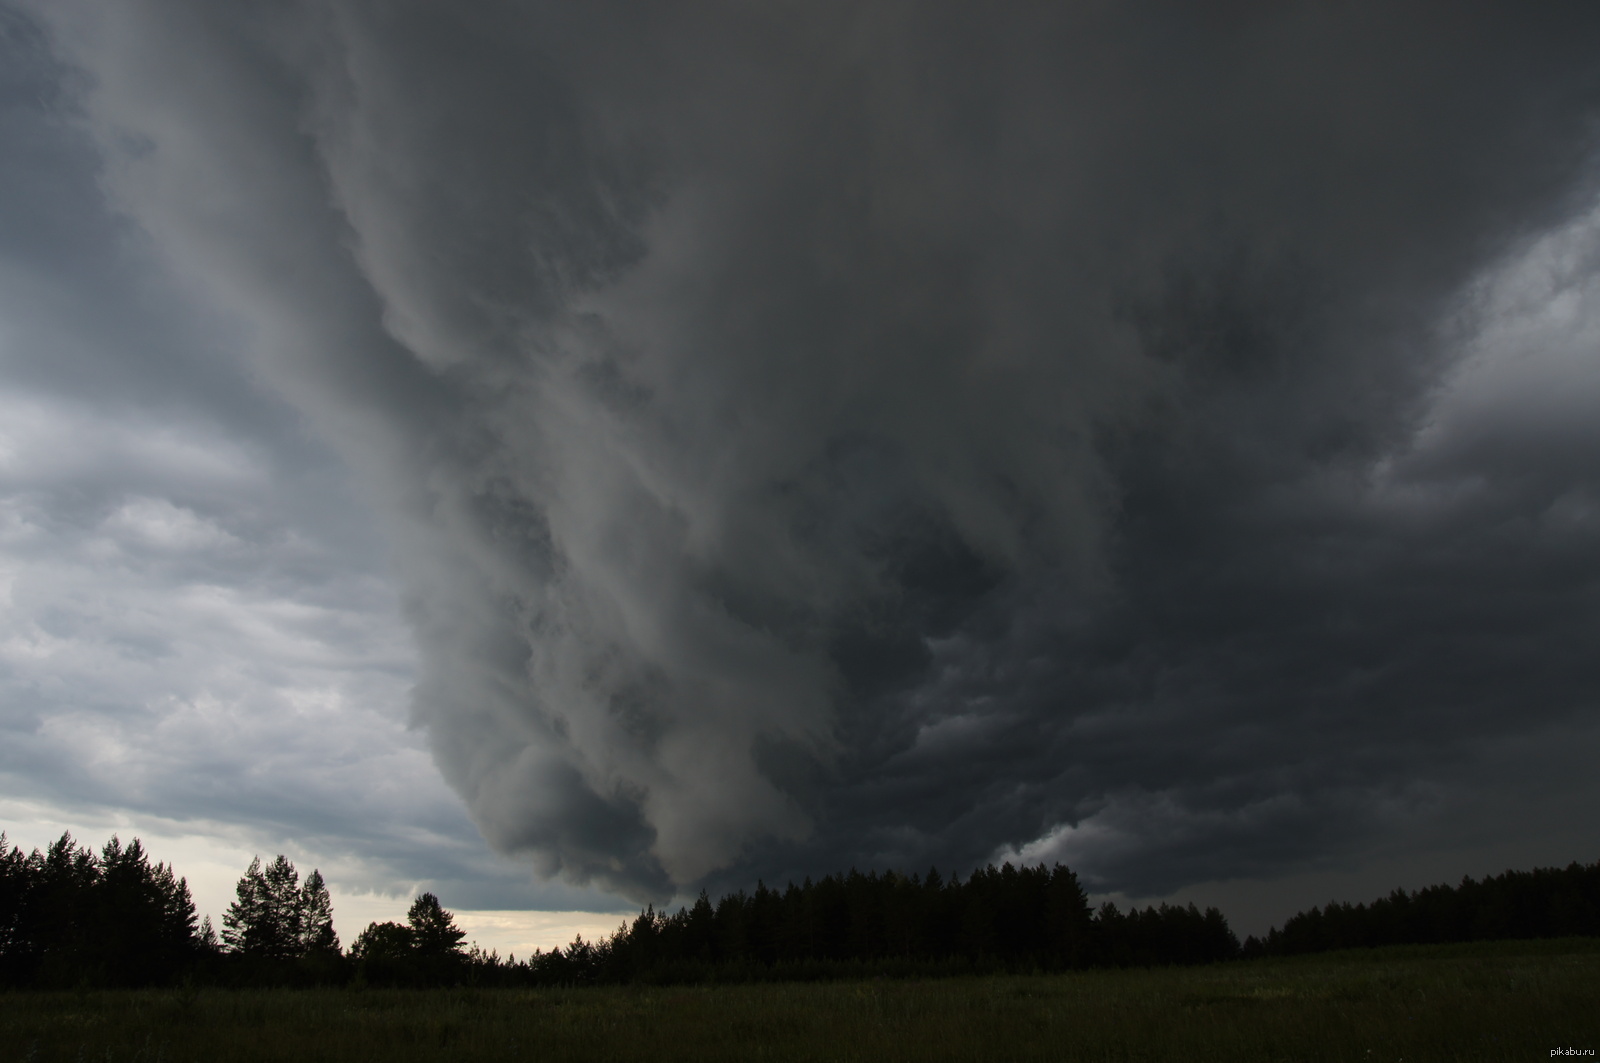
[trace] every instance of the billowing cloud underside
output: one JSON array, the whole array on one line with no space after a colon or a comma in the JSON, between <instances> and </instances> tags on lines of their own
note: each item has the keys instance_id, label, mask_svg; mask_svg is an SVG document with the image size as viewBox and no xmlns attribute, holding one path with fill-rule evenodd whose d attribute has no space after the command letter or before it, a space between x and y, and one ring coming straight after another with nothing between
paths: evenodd
<instances>
[{"instance_id":1,"label":"billowing cloud underside","mask_svg":"<svg viewBox=\"0 0 1600 1063\"><path fill-rule=\"evenodd\" d=\"M1095 883L1144 892L1303 864L1490 788L1533 794L1539 749L1593 747L1600 570L1592 225L1583 217L1600 85L1600 13L1590 5L775 5L325 3L287 6L132 0L41 7L59 50L87 73L83 107L105 153L109 193L215 301L250 324L262 374L311 417L383 501L423 668L414 706L441 769L492 844L552 872L638 894L848 865L967 864L1006 848L1085 861Z\"/></svg>"}]
</instances>

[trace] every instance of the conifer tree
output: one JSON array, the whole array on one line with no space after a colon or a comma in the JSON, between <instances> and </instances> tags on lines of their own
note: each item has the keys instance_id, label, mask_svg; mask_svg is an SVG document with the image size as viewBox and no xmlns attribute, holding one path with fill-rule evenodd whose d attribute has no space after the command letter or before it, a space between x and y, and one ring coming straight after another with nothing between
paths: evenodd
<instances>
[{"instance_id":1,"label":"conifer tree","mask_svg":"<svg viewBox=\"0 0 1600 1063\"><path fill-rule=\"evenodd\" d=\"M99 878L100 864L93 849L79 846L68 831L50 845L41 857L37 850L29 860L34 867L32 896L28 915L30 947L38 961L50 968L49 978L61 981L75 977L85 964L89 933L81 917L92 905L91 891Z\"/></svg>"},{"instance_id":2,"label":"conifer tree","mask_svg":"<svg viewBox=\"0 0 1600 1063\"><path fill-rule=\"evenodd\" d=\"M408 912L408 921L412 936L412 945L416 952L425 956L442 956L460 953L465 932L457 928L451 913L444 909L434 894L425 892L415 899Z\"/></svg>"},{"instance_id":3,"label":"conifer tree","mask_svg":"<svg viewBox=\"0 0 1600 1063\"><path fill-rule=\"evenodd\" d=\"M31 907L35 896L36 864L18 847L8 847L8 837L0 831L0 984L17 984L23 982L30 972L33 954Z\"/></svg>"},{"instance_id":4,"label":"conifer tree","mask_svg":"<svg viewBox=\"0 0 1600 1063\"><path fill-rule=\"evenodd\" d=\"M164 864L152 865L139 839L124 846L115 836L97 854L64 834L44 851L26 855L0 841L0 981L11 984L59 985L87 981L94 984L141 985L175 978L194 958L197 945L194 904L185 881Z\"/></svg>"},{"instance_id":5,"label":"conifer tree","mask_svg":"<svg viewBox=\"0 0 1600 1063\"><path fill-rule=\"evenodd\" d=\"M300 889L298 921L299 931L298 947L300 955L337 955L340 950L338 938L333 926L331 898L319 870L314 869Z\"/></svg>"},{"instance_id":6,"label":"conifer tree","mask_svg":"<svg viewBox=\"0 0 1600 1063\"><path fill-rule=\"evenodd\" d=\"M255 856L236 886L236 899L223 915L222 939L226 950L237 953L251 953L262 951L259 947L263 934L261 928L265 920L265 899L266 887L259 856Z\"/></svg>"},{"instance_id":7,"label":"conifer tree","mask_svg":"<svg viewBox=\"0 0 1600 1063\"><path fill-rule=\"evenodd\" d=\"M196 910L185 880L178 878L167 864L152 865L138 838L124 846L115 835L101 850L96 878L88 892L92 903L77 914L77 923L85 941L81 960L112 984L140 984L175 976L193 957L197 946Z\"/></svg>"},{"instance_id":8,"label":"conifer tree","mask_svg":"<svg viewBox=\"0 0 1600 1063\"><path fill-rule=\"evenodd\" d=\"M26 857L19 847L8 847L8 836L0 830L0 956L11 956L19 945L29 881Z\"/></svg>"},{"instance_id":9,"label":"conifer tree","mask_svg":"<svg viewBox=\"0 0 1600 1063\"><path fill-rule=\"evenodd\" d=\"M224 915L222 938L229 951L274 960L293 959L316 952L338 952L338 942L331 923L331 903L321 874L314 870L302 889L296 869L282 853L263 869L257 856L236 886L237 898Z\"/></svg>"},{"instance_id":10,"label":"conifer tree","mask_svg":"<svg viewBox=\"0 0 1600 1063\"><path fill-rule=\"evenodd\" d=\"M198 934L198 942L201 953L212 954L222 951L222 944L209 915L203 918Z\"/></svg>"}]
</instances>

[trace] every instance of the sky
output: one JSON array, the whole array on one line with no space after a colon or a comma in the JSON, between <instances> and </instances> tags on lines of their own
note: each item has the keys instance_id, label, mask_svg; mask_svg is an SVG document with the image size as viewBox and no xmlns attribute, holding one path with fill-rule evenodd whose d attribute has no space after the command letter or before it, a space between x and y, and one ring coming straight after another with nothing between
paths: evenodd
<instances>
[{"instance_id":1,"label":"sky","mask_svg":"<svg viewBox=\"0 0 1600 1063\"><path fill-rule=\"evenodd\" d=\"M1600 854L1600 66L1600 13L1589 4L422 3L3 0L0 30L0 822L16 843L137 833L189 877L214 917L252 854L281 852L329 877L344 938L431 888L483 942L511 948L612 924L635 907L853 868L964 871L994 860L1066 862L1096 897L1217 903L1247 933L1312 904Z\"/></svg>"}]
</instances>

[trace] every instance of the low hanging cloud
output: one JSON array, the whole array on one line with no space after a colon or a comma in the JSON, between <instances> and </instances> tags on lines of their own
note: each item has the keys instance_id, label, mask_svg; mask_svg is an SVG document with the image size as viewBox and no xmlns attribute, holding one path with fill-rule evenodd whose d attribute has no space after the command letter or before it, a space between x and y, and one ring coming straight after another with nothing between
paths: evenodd
<instances>
[{"instance_id":1,"label":"low hanging cloud","mask_svg":"<svg viewBox=\"0 0 1600 1063\"><path fill-rule=\"evenodd\" d=\"M1098 887L1141 893L1306 867L1485 803L1534 808L1542 791L1497 749L1595 749L1598 424L1593 377L1593 164L1600 16L1585 5L1105 6L322 3L267 7L133 0L38 5L57 49L83 72L82 112L103 150L107 192L211 302L248 323L259 369L357 469L387 528L420 658L413 716L486 839L538 870L639 896L847 866L969 865L998 853L1070 856ZM131 531L191 535L169 513L128 511Z\"/></svg>"}]
</instances>

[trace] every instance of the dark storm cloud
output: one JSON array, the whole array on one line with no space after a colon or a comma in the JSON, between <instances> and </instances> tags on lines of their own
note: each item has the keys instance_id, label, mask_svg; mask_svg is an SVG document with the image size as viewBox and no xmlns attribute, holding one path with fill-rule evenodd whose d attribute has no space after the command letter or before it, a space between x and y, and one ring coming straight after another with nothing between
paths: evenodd
<instances>
[{"instance_id":1,"label":"dark storm cloud","mask_svg":"<svg viewBox=\"0 0 1600 1063\"><path fill-rule=\"evenodd\" d=\"M307 437L299 414L253 380L237 357L239 325L195 306L174 284L137 228L106 208L98 149L74 116L81 78L57 59L38 24L10 6L0 6L0 826L19 845L45 844L60 833L141 835L181 866L215 919L252 850L288 850L305 864L322 867L341 896L434 888L464 907L610 907L615 899L557 885L530 889L525 871L488 852L405 720L412 658L376 529L337 458ZM192 839L199 866L165 847ZM236 868L220 852L243 854Z\"/></svg>"},{"instance_id":2,"label":"dark storm cloud","mask_svg":"<svg viewBox=\"0 0 1600 1063\"><path fill-rule=\"evenodd\" d=\"M640 893L856 864L971 864L999 851L1069 856L1100 886L1144 893L1334 861L1488 794L1524 794L1497 743L1595 743L1596 438L1581 413L1553 432L1530 400L1471 399L1514 338L1590 351L1581 326L1537 321L1519 296L1589 201L1600 20L1583 5L1013 5L440 5L336 3L272 8L153 2L44 8L61 51L83 70L114 198L223 305L252 323L263 373L309 413L383 498L423 662L415 715L486 838L552 872ZM1588 291L1570 252L1562 284Z\"/></svg>"}]
</instances>

